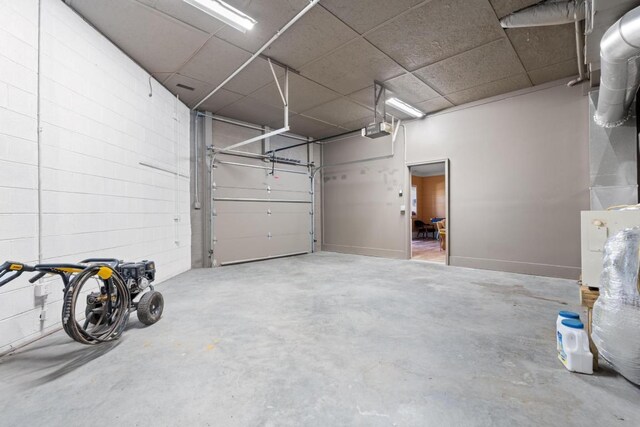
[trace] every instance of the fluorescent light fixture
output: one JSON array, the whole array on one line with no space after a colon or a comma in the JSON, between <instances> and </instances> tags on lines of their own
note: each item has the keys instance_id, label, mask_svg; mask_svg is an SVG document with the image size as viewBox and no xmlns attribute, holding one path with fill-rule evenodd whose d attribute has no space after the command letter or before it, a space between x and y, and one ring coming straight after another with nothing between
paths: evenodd
<instances>
[{"instance_id":1,"label":"fluorescent light fixture","mask_svg":"<svg viewBox=\"0 0 640 427\"><path fill-rule=\"evenodd\" d=\"M386 104L391 106L413 117L418 118L422 118L425 114L421 111L402 101L396 98L390 98L386 100Z\"/></svg>"},{"instance_id":2,"label":"fluorescent light fixture","mask_svg":"<svg viewBox=\"0 0 640 427\"><path fill-rule=\"evenodd\" d=\"M239 10L220 0L182 0L186 3L215 18L223 22L244 33L248 30L251 30L257 21L245 14Z\"/></svg>"}]
</instances>

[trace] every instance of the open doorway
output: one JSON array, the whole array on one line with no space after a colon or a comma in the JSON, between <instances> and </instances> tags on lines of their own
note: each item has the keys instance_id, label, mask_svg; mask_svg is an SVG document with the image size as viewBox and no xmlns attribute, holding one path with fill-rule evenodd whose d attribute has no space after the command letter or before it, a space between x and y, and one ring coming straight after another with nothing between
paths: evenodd
<instances>
[{"instance_id":1,"label":"open doorway","mask_svg":"<svg viewBox=\"0 0 640 427\"><path fill-rule=\"evenodd\" d=\"M448 264L448 184L448 175L447 161L437 161L428 163L410 166L411 184L411 259L442 264Z\"/></svg>"}]
</instances>

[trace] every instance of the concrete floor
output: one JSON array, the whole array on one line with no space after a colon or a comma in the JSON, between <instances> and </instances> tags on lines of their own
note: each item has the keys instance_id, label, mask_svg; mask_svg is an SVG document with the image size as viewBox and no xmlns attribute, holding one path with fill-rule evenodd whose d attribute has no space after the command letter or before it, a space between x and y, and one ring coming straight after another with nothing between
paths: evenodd
<instances>
[{"instance_id":1,"label":"concrete floor","mask_svg":"<svg viewBox=\"0 0 640 427\"><path fill-rule=\"evenodd\" d=\"M128 332L114 345L87 347L71 342L61 331L0 360L0 425L85 426L89 425L192 426L387 426L640 425L640 390L607 368L592 377L567 372L555 357L555 320L558 309L579 309L577 286L571 281L441 266L432 264L324 253L209 270L194 270L158 286L165 296L166 308L162 321L148 328L132 319Z\"/></svg>"}]
</instances>

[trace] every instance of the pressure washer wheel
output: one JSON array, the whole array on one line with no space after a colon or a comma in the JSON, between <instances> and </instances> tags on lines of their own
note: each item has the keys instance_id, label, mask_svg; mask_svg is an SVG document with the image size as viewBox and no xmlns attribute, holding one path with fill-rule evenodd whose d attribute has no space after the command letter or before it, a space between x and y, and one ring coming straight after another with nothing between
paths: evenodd
<instances>
[{"instance_id":1,"label":"pressure washer wheel","mask_svg":"<svg viewBox=\"0 0 640 427\"><path fill-rule=\"evenodd\" d=\"M137 316L140 321L141 322L146 325L151 325L157 322L161 317L164 305L164 300L162 294L157 291L151 291L142 295L142 296L137 306Z\"/></svg>"}]
</instances>

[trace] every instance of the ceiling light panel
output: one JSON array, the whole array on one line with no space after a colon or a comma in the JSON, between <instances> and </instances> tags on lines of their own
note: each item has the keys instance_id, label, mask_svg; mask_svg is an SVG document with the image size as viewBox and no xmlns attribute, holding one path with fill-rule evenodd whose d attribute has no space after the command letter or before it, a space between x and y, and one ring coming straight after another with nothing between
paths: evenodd
<instances>
[{"instance_id":1,"label":"ceiling light panel","mask_svg":"<svg viewBox=\"0 0 640 427\"><path fill-rule=\"evenodd\" d=\"M396 98L390 98L386 100L386 104L391 106L411 116L416 118L420 118L425 115L423 112Z\"/></svg>"},{"instance_id":2,"label":"ceiling light panel","mask_svg":"<svg viewBox=\"0 0 640 427\"><path fill-rule=\"evenodd\" d=\"M251 30L257 22L257 21L239 10L220 0L182 0L186 3L215 18L223 22L244 33L248 30Z\"/></svg>"}]
</instances>

